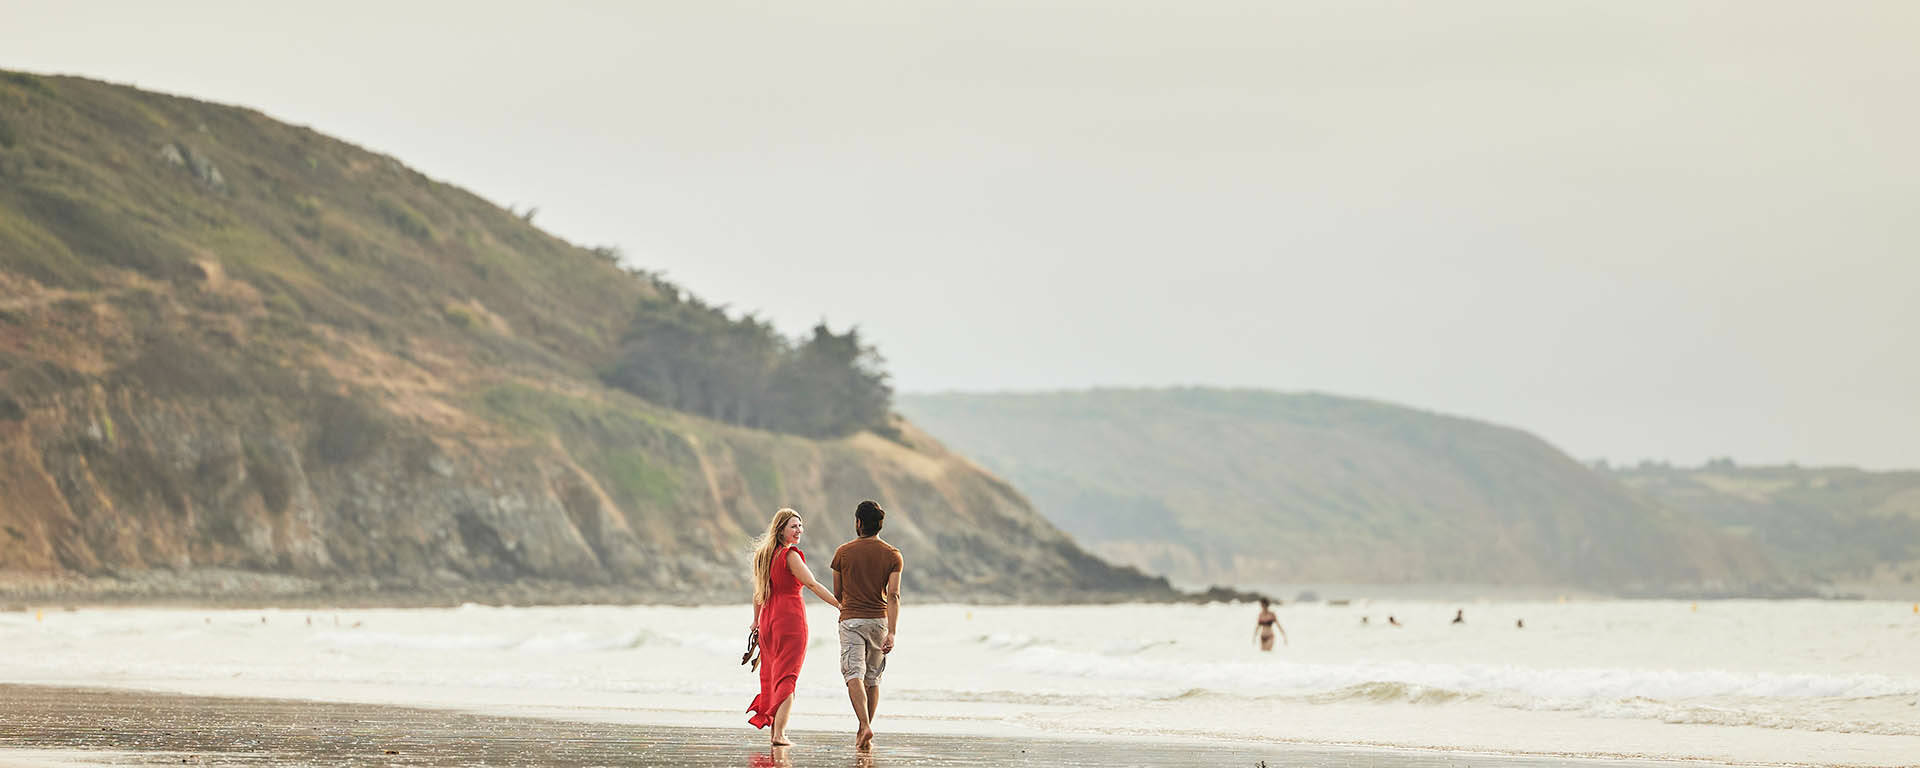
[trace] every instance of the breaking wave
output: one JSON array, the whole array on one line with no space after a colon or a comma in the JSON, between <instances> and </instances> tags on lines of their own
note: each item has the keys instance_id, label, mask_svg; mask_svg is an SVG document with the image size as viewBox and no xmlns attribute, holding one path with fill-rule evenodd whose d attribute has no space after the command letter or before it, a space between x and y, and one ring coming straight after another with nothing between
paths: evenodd
<instances>
[{"instance_id":1,"label":"breaking wave","mask_svg":"<svg viewBox=\"0 0 1920 768\"><path fill-rule=\"evenodd\" d=\"M1028 646L1011 655L1004 666L1024 673L1163 686L1164 693L1146 698L1162 701L1209 699L1288 699L1310 704L1383 703L1441 706L1469 702L1514 709L1574 712L1591 716L1658 720L1664 722L1893 735L1920 735L1920 723L1901 716L1920 697L1920 679L1876 674L1836 675L1690 670L1587 668L1546 669L1503 665L1387 663L1316 664L1227 662L1187 662L1169 658L1117 658L1108 654ZM1866 709L1884 714L1880 717L1848 717L1841 712Z\"/></svg>"},{"instance_id":2,"label":"breaking wave","mask_svg":"<svg viewBox=\"0 0 1920 768\"><path fill-rule=\"evenodd\" d=\"M1211 690L1233 692L1323 694L1352 689L1358 696L1378 696L1377 690L1363 686L1389 684L1470 694L1516 693L1543 699L1641 699L1674 700L1711 697L1785 698L1864 698L1895 695L1920 695L1920 679L1877 675L1832 675L1591 668L1546 669L1503 665L1393 663L1311 664L1285 663L1190 662L1174 659L1126 658L1032 646L1017 651L1006 663L1017 670L1048 675L1189 685L1197 683Z\"/></svg>"}]
</instances>

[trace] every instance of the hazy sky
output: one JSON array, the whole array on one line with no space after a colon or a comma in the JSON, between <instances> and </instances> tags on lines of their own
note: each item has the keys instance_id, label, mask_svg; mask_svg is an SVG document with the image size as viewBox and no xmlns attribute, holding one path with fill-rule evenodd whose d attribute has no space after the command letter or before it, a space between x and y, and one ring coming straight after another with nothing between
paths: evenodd
<instances>
[{"instance_id":1,"label":"hazy sky","mask_svg":"<svg viewBox=\"0 0 1920 768\"><path fill-rule=\"evenodd\" d=\"M0 67L84 75L249 107L356 142L501 203L539 206L536 223L581 244L613 244L709 299L760 312L795 332L822 318L863 328L905 391L1195 384L1248 386L1365 396L1523 426L1583 458L1778 461L1920 468L1920 2L1381 2L949 3L19 2L0 0Z\"/></svg>"}]
</instances>

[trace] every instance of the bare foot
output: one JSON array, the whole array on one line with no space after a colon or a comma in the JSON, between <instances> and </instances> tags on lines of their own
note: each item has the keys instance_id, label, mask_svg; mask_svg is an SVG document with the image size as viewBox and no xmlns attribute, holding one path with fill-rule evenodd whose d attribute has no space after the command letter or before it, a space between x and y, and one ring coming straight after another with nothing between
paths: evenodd
<instances>
[{"instance_id":1,"label":"bare foot","mask_svg":"<svg viewBox=\"0 0 1920 768\"><path fill-rule=\"evenodd\" d=\"M874 734L870 727L863 726L857 733L856 742L857 749L865 750L871 747L874 736Z\"/></svg>"},{"instance_id":2,"label":"bare foot","mask_svg":"<svg viewBox=\"0 0 1920 768\"><path fill-rule=\"evenodd\" d=\"M785 747L792 746L792 742L777 737L772 739L771 746L778 747Z\"/></svg>"}]
</instances>

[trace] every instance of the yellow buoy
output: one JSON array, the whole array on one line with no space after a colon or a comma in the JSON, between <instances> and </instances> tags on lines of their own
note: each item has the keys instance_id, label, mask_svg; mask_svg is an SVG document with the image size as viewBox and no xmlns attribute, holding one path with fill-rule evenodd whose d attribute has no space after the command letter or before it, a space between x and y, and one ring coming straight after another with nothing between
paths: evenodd
<instances>
[{"instance_id":1,"label":"yellow buoy","mask_svg":"<svg viewBox=\"0 0 1920 768\"><path fill-rule=\"evenodd\" d=\"M1691 604L1690 611L1697 612L1698 608L1697 602Z\"/></svg>"},{"instance_id":2,"label":"yellow buoy","mask_svg":"<svg viewBox=\"0 0 1920 768\"><path fill-rule=\"evenodd\" d=\"M36 622L44 622L44 611L36 610Z\"/></svg>"}]
</instances>

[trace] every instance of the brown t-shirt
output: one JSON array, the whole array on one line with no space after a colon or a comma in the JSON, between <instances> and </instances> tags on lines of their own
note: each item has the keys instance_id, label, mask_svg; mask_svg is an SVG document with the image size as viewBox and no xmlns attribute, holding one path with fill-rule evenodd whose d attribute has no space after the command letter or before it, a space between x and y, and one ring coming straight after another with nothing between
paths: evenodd
<instances>
[{"instance_id":1,"label":"brown t-shirt","mask_svg":"<svg viewBox=\"0 0 1920 768\"><path fill-rule=\"evenodd\" d=\"M841 545L836 551L830 566L834 573L834 594L841 604L840 620L859 618L885 618L887 602L885 590L890 573L903 570L903 559L898 549L875 536L859 538Z\"/></svg>"}]
</instances>

